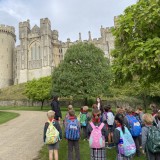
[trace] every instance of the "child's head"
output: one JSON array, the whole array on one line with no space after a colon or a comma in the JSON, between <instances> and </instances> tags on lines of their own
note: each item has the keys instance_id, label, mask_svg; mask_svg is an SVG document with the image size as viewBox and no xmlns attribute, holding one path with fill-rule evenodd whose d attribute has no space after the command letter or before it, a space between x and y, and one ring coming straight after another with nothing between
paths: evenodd
<instances>
[{"instance_id":1,"label":"child's head","mask_svg":"<svg viewBox=\"0 0 160 160\"><path fill-rule=\"evenodd\" d=\"M71 105L68 106L68 111L71 110L73 110L73 106Z\"/></svg>"},{"instance_id":2,"label":"child's head","mask_svg":"<svg viewBox=\"0 0 160 160\"><path fill-rule=\"evenodd\" d=\"M101 111L96 108L96 110L95 108L92 112L92 115L93 117L96 121L97 123L99 120L101 115Z\"/></svg>"},{"instance_id":3,"label":"child's head","mask_svg":"<svg viewBox=\"0 0 160 160\"><path fill-rule=\"evenodd\" d=\"M124 125L124 118L123 114L118 113L117 115L116 113L115 120L116 125L121 124L119 125Z\"/></svg>"},{"instance_id":4,"label":"child's head","mask_svg":"<svg viewBox=\"0 0 160 160\"><path fill-rule=\"evenodd\" d=\"M142 119L146 126L147 125L152 125L153 121L153 116L151 114L147 113L143 115Z\"/></svg>"},{"instance_id":5,"label":"child's head","mask_svg":"<svg viewBox=\"0 0 160 160\"><path fill-rule=\"evenodd\" d=\"M75 111L73 109L68 111L70 117L71 116L75 116Z\"/></svg>"},{"instance_id":6,"label":"child's head","mask_svg":"<svg viewBox=\"0 0 160 160\"><path fill-rule=\"evenodd\" d=\"M125 108L126 113L128 114L132 114L133 110L130 106L129 106Z\"/></svg>"},{"instance_id":7,"label":"child's head","mask_svg":"<svg viewBox=\"0 0 160 160\"><path fill-rule=\"evenodd\" d=\"M86 112L88 111L88 106L83 106L83 111Z\"/></svg>"},{"instance_id":8,"label":"child's head","mask_svg":"<svg viewBox=\"0 0 160 160\"><path fill-rule=\"evenodd\" d=\"M97 104L93 104L92 107L92 109L96 109L97 108Z\"/></svg>"},{"instance_id":9,"label":"child's head","mask_svg":"<svg viewBox=\"0 0 160 160\"><path fill-rule=\"evenodd\" d=\"M160 109L157 114L157 117L160 121Z\"/></svg>"},{"instance_id":10,"label":"child's head","mask_svg":"<svg viewBox=\"0 0 160 160\"><path fill-rule=\"evenodd\" d=\"M110 111L111 107L110 105L108 105L104 106L105 113L106 112Z\"/></svg>"},{"instance_id":11,"label":"child's head","mask_svg":"<svg viewBox=\"0 0 160 160\"><path fill-rule=\"evenodd\" d=\"M116 113L123 114L124 114L124 108L123 107L119 107L117 108L116 109Z\"/></svg>"},{"instance_id":12,"label":"child's head","mask_svg":"<svg viewBox=\"0 0 160 160\"><path fill-rule=\"evenodd\" d=\"M47 116L49 120L50 120L54 119L55 113L54 111L50 110L47 112Z\"/></svg>"}]
</instances>

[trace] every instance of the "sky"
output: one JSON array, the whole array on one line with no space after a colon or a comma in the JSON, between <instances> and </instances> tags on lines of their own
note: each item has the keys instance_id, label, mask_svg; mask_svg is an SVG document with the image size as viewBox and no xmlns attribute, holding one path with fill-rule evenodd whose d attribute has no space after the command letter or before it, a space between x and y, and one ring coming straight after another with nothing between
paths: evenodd
<instances>
[{"instance_id":1,"label":"sky","mask_svg":"<svg viewBox=\"0 0 160 160\"><path fill-rule=\"evenodd\" d=\"M100 38L100 30L101 24L104 28L106 27L110 27L114 25L114 16L116 16L123 13L124 9L129 6L136 3L137 0L0 0L0 24L10 25L15 27L16 31L17 40L18 42L18 34L19 30L18 28L19 22L25 21L28 19L30 20L31 28L36 24L36 25L40 26L40 18L49 18L51 22L51 26L52 30L58 30L59 34L59 40L66 42L67 38L69 38L73 41L78 40L79 32L81 32L82 40L88 39L88 31L91 31L92 38Z\"/></svg>"}]
</instances>

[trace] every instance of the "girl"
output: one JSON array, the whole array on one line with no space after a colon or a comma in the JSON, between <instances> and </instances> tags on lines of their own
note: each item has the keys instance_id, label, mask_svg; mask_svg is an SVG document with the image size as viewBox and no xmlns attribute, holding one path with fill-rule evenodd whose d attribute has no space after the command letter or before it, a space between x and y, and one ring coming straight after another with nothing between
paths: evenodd
<instances>
[{"instance_id":1,"label":"girl","mask_svg":"<svg viewBox=\"0 0 160 160\"><path fill-rule=\"evenodd\" d=\"M115 120L116 126L117 127L114 131L114 140L116 147L117 156L117 160L131 160L136 150L135 144L131 135L128 129L124 125L124 116L122 114L118 114L115 116ZM125 141L126 143L125 139L129 139L130 144L128 144L128 147L130 147L130 150L126 150L125 148L121 148L121 145L122 147L124 143L126 146ZM123 152L126 152L124 153L123 154L120 150L122 149ZM124 156L126 155L128 154L128 156ZM121 137L122 135L123 137L123 138Z\"/></svg>"},{"instance_id":2,"label":"girl","mask_svg":"<svg viewBox=\"0 0 160 160\"><path fill-rule=\"evenodd\" d=\"M90 154L91 160L106 160L106 153L105 144L104 147L100 148L90 148ZM95 108L92 112L92 121L94 125L94 126L98 126L99 127L102 123L100 121L100 117L101 113L100 110L96 109ZM102 135L105 139L108 135L108 133L105 125L103 125L103 128L101 130ZM93 129L91 125L91 123L89 123L87 127L87 134L89 138Z\"/></svg>"}]
</instances>

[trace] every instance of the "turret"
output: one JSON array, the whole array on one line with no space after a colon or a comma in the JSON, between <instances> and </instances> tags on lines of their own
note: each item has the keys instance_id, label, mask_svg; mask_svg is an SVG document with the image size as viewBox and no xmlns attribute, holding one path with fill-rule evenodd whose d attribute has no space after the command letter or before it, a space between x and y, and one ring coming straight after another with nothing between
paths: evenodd
<instances>
[{"instance_id":1,"label":"turret","mask_svg":"<svg viewBox=\"0 0 160 160\"><path fill-rule=\"evenodd\" d=\"M89 39L87 40L92 41L91 34L90 30L88 33Z\"/></svg>"},{"instance_id":2,"label":"turret","mask_svg":"<svg viewBox=\"0 0 160 160\"><path fill-rule=\"evenodd\" d=\"M52 33L53 40L58 40L59 34L58 36L58 31L57 30L53 30Z\"/></svg>"},{"instance_id":3,"label":"turret","mask_svg":"<svg viewBox=\"0 0 160 160\"><path fill-rule=\"evenodd\" d=\"M30 33L30 22L28 19L27 21L21 22L19 24L19 38L20 40L26 38L28 38L28 34Z\"/></svg>"},{"instance_id":4,"label":"turret","mask_svg":"<svg viewBox=\"0 0 160 160\"><path fill-rule=\"evenodd\" d=\"M81 33L79 33L79 42L81 42L82 41L81 37Z\"/></svg>"},{"instance_id":5,"label":"turret","mask_svg":"<svg viewBox=\"0 0 160 160\"><path fill-rule=\"evenodd\" d=\"M14 27L10 26L0 25L0 38L1 42L0 49L0 65L1 63L0 72L0 88L8 87L9 86L13 84L13 57L15 45L16 38L15 34L15 30Z\"/></svg>"},{"instance_id":6,"label":"turret","mask_svg":"<svg viewBox=\"0 0 160 160\"><path fill-rule=\"evenodd\" d=\"M45 19L40 19L40 25L41 35L47 35L45 34L50 35L51 35L51 23L49 19L47 18L43 18Z\"/></svg>"}]
</instances>

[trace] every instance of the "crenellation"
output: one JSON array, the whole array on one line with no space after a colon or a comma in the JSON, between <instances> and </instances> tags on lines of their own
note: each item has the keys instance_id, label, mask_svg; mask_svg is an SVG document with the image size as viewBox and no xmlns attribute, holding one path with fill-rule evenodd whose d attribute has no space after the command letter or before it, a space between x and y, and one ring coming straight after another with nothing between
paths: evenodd
<instances>
[{"instance_id":1,"label":"crenellation","mask_svg":"<svg viewBox=\"0 0 160 160\"><path fill-rule=\"evenodd\" d=\"M4 32L11 33L14 37L15 35L15 28L11 26L1 24L0 27L0 32Z\"/></svg>"}]
</instances>

